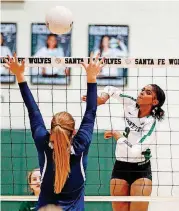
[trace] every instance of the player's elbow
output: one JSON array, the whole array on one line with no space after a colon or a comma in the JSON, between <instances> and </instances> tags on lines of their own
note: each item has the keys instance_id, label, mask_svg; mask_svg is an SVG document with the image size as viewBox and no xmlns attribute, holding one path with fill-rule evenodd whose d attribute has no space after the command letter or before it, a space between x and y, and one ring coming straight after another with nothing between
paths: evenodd
<instances>
[{"instance_id":1,"label":"player's elbow","mask_svg":"<svg viewBox=\"0 0 179 211\"><path fill-rule=\"evenodd\" d=\"M96 115L96 108L89 110L85 113L84 118L85 123L89 125L90 127L91 124L94 125L94 123Z\"/></svg>"},{"instance_id":2,"label":"player's elbow","mask_svg":"<svg viewBox=\"0 0 179 211\"><path fill-rule=\"evenodd\" d=\"M89 105L91 104L87 104L86 111L86 112L90 113L88 112L92 112L96 113L97 109L97 103L92 103L94 104Z\"/></svg>"},{"instance_id":3,"label":"player's elbow","mask_svg":"<svg viewBox=\"0 0 179 211\"><path fill-rule=\"evenodd\" d=\"M109 90L113 87L111 86L105 86L104 90L108 91Z\"/></svg>"},{"instance_id":4,"label":"player's elbow","mask_svg":"<svg viewBox=\"0 0 179 211\"><path fill-rule=\"evenodd\" d=\"M35 143L37 147L37 148L41 148L42 146L43 145L44 145L47 140L48 142L48 137L49 139L48 134L49 133L46 133L44 129L43 131L41 127L39 127L39 129L38 127L32 135Z\"/></svg>"}]
</instances>

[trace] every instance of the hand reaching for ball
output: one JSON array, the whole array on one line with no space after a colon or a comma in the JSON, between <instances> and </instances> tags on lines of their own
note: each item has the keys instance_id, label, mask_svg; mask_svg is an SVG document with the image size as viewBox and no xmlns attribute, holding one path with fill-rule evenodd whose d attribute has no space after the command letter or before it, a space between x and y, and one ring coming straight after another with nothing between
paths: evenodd
<instances>
[{"instance_id":1,"label":"hand reaching for ball","mask_svg":"<svg viewBox=\"0 0 179 211\"><path fill-rule=\"evenodd\" d=\"M90 60L89 64L88 64L84 62L81 63L85 70L86 70L87 76L87 82L90 83L96 83L96 79L99 74L104 66L104 59L101 59L99 62L99 53L96 57L94 61L93 60L93 55L94 55L92 51L90 55Z\"/></svg>"}]
</instances>

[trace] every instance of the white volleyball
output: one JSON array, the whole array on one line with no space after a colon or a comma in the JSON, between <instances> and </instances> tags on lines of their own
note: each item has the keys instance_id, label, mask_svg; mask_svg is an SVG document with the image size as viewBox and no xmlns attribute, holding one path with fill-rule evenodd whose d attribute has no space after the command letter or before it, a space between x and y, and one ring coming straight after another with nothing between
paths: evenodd
<instances>
[{"instance_id":1,"label":"white volleyball","mask_svg":"<svg viewBox=\"0 0 179 211\"><path fill-rule=\"evenodd\" d=\"M52 33L57 34L63 34L67 33L71 30L73 23L73 17L71 11L67 8L63 6L57 6L55 7L50 9L46 14L46 24L48 28Z\"/></svg>"}]
</instances>

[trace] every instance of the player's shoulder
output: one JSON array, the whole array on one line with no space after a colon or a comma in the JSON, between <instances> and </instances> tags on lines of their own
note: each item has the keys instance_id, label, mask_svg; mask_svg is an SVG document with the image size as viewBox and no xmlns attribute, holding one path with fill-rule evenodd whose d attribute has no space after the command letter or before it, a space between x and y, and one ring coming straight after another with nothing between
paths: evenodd
<instances>
[{"instance_id":1,"label":"player's shoulder","mask_svg":"<svg viewBox=\"0 0 179 211\"><path fill-rule=\"evenodd\" d=\"M124 105L126 106L124 108L125 110L128 114L133 115L137 117L138 112L139 110L136 104L136 101L131 100L127 102L126 101Z\"/></svg>"},{"instance_id":2,"label":"player's shoulder","mask_svg":"<svg viewBox=\"0 0 179 211\"><path fill-rule=\"evenodd\" d=\"M145 117L144 126L148 125L154 127L155 127L156 123L156 119L151 115Z\"/></svg>"},{"instance_id":3,"label":"player's shoulder","mask_svg":"<svg viewBox=\"0 0 179 211\"><path fill-rule=\"evenodd\" d=\"M132 96L128 94L124 94L124 93L120 91L120 97L125 98L131 100L134 104L136 107L136 98L135 98Z\"/></svg>"}]
</instances>

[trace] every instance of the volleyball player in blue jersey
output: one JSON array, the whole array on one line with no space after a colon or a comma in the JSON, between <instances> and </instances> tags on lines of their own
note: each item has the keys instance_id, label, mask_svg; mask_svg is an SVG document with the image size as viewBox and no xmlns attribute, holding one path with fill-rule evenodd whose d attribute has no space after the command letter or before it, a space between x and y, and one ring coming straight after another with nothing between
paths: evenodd
<instances>
[{"instance_id":1,"label":"volleyball player in blue jersey","mask_svg":"<svg viewBox=\"0 0 179 211\"><path fill-rule=\"evenodd\" d=\"M38 153L39 164L42 177L41 182L41 190L36 209L43 207L48 204L60 205L64 211L84 211L84 191L85 173L87 166L87 161L88 151L92 138L94 123L96 115L97 103L97 88L96 77L101 71L103 60L98 61L98 55L93 62L93 54L91 54L89 65L82 63L82 64L86 71L87 75L87 102L86 111L77 134L73 138L73 134L75 126L75 122L72 116L66 112L57 113L52 119L50 134L46 128L41 113L31 93L24 76L24 61L20 64L17 60L16 54L14 54L14 58L9 58L9 60L5 60L6 64L5 66L16 76L23 100L28 110L32 134Z\"/></svg>"}]
</instances>

